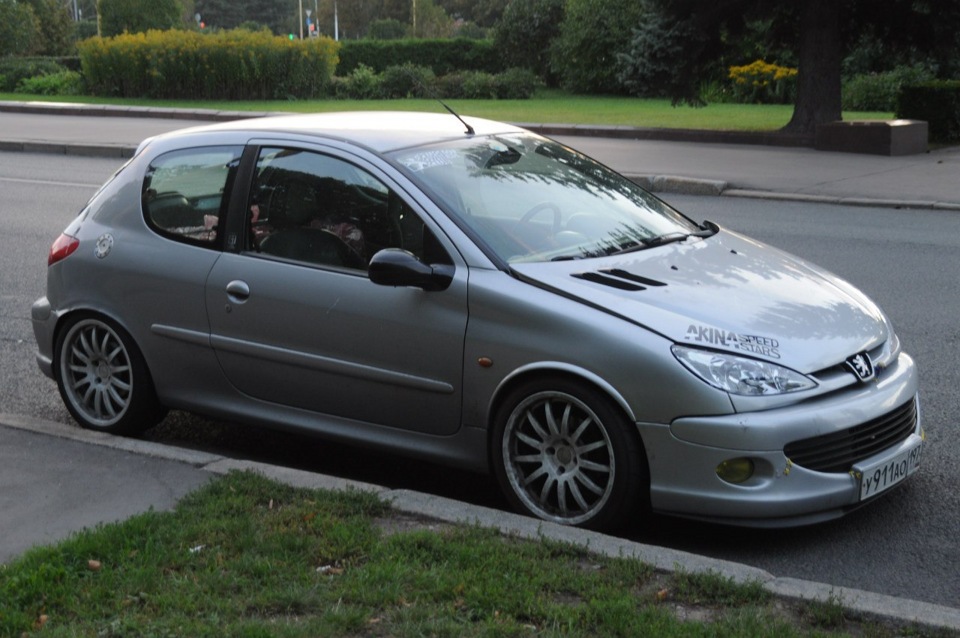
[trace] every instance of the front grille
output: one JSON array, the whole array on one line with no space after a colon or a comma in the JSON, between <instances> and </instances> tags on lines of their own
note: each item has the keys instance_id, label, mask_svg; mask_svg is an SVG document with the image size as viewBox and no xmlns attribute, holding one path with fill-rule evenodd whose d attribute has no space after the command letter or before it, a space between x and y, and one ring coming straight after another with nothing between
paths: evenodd
<instances>
[{"instance_id":1,"label":"front grille","mask_svg":"<svg viewBox=\"0 0 960 638\"><path fill-rule=\"evenodd\" d=\"M848 472L854 464L882 451L904 440L915 431L917 423L917 407L914 399L881 417L843 431L792 442L785 446L784 453L795 464L818 472Z\"/></svg>"}]
</instances>

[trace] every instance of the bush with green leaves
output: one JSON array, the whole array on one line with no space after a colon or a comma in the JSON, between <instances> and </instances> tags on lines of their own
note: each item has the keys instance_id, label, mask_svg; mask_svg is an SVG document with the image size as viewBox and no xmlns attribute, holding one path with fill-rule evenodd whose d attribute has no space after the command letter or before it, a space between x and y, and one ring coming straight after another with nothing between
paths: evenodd
<instances>
[{"instance_id":1,"label":"bush with green leaves","mask_svg":"<svg viewBox=\"0 0 960 638\"><path fill-rule=\"evenodd\" d=\"M196 32L171 30L122 35L111 38L93 38L78 44L83 74L89 90L93 95L169 99L259 99L312 98L327 94L337 59L338 43L325 37L291 41L264 31L254 32L239 30L201 34Z\"/></svg>"},{"instance_id":2,"label":"bush with green leaves","mask_svg":"<svg viewBox=\"0 0 960 638\"><path fill-rule=\"evenodd\" d=\"M494 76L496 95L498 99L530 99L543 84L539 76L531 70L523 68L512 68Z\"/></svg>"},{"instance_id":3,"label":"bush with green leaves","mask_svg":"<svg viewBox=\"0 0 960 638\"><path fill-rule=\"evenodd\" d=\"M928 121L930 142L954 142L960 140L960 80L939 80L920 84L903 86L899 94L895 111L897 118Z\"/></svg>"},{"instance_id":4,"label":"bush with green leaves","mask_svg":"<svg viewBox=\"0 0 960 638\"><path fill-rule=\"evenodd\" d=\"M552 71L558 75L562 86L577 93L597 93L616 94L625 92L617 74L617 54L626 51L630 44L633 29L645 19L648 12L643 2L624 2L620 0L567 0L565 16L560 28L560 34L553 42L550 55Z\"/></svg>"},{"instance_id":5,"label":"bush with green leaves","mask_svg":"<svg viewBox=\"0 0 960 638\"><path fill-rule=\"evenodd\" d=\"M346 76L338 77L334 84L334 93L337 98L362 100L367 99L378 99L382 98L381 85L381 76L369 67L361 64Z\"/></svg>"},{"instance_id":6,"label":"bush with green leaves","mask_svg":"<svg viewBox=\"0 0 960 638\"><path fill-rule=\"evenodd\" d=\"M936 74L926 65L917 64L915 65L901 65L888 72L863 74L855 76L844 83L842 93L842 105L844 110L861 111L893 111L896 107L897 96L904 85L917 84L933 80Z\"/></svg>"},{"instance_id":7,"label":"bush with green leaves","mask_svg":"<svg viewBox=\"0 0 960 638\"><path fill-rule=\"evenodd\" d=\"M73 71L64 70L57 73L37 76L20 80L16 87L15 92L25 94L54 96L79 95L83 93L83 82L81 74Z\"/></svg>"},{"instance_id":8,"label":"bush with green leaves","mask_svg":"<svg viewBox=\"0 0 960 638\"><path fill-rule=\"evenodd\" d=\"M14 91L22 80L39 76L61 73L67 69L55 60L50 58L28 58L6 57L0 59L0 91L9 92Z\"/></svg>"},{"instance_id":9,"label":"bush with green leaves","mask_svg":"<svg viewBox=\"0 0 960 638\"><path fill-rule=\"evenodd\" d=\"M391 66L384 70L380 78L380 91L383 97L388 99L401 98L432 98L435 94L436 77L431 68L407 63L407 64Z\"/></svg>"}]
</instances>

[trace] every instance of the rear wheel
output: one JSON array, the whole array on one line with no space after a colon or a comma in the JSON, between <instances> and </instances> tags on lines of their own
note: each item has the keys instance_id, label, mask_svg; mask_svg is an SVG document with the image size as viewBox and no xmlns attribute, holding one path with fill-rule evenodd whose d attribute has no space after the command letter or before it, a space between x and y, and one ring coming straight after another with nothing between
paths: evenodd
<instances>
[{"instance_id":1,"label":"rear wheel","mask_svg":"<svg viewBox=\"0 0 960 638\"><path fill-rule=\"evenodd\" d=\"M633 425L609 399L591 386L559 377L526 383L509 393L498 412L494 435L493 466L501 487L516 510L548 521L600 530L616 529L631 523L636 513L645 507L648 497L648 473L644 455Z\"/></svg>"},{"instance_id":2,"label":"rear wheel","mask_svg":"<svg viewBox=\"0 0 960 638\"><path fill-rule=\"evenodd\" d=\"M56 346L57 380L60 393L70 413L85 428L117 434L134 434L153 426L163 418L165 412L157 400L148 370L141 354L130 336L112 321L91 315L82 315L69 320L60 333Z\"/></svg>"}]
</instances>

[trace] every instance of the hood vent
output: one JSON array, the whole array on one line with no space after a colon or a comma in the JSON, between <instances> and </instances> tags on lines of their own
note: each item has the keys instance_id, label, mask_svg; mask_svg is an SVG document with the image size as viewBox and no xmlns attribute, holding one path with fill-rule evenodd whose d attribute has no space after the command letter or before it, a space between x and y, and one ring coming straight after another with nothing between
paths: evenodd
<instances>
[{"instance_id":1,"label":"hood vent","mask_svg":"<svg viewBox=\"0 0 960 638\"><path fill-rule=\"evenodd\" d=\"M605 269L597 272L577 273L571 276L587 281L600 284L621 290L630 291L642 291L647 289L647 287L657 287L666 286L666 283L640 276L621 269Z\"/></svg>"}]
</instances>

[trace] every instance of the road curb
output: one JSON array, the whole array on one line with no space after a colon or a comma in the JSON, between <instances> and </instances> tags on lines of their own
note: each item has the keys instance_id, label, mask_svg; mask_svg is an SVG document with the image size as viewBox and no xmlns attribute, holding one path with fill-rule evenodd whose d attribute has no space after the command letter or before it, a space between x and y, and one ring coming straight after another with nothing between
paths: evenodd
<instances>
[{"instance_id":1,"label":"road curb","mask_svg":"<svg viewBox=\"0 0 960 638\"><path fill-rule=\"evenodd\" d=\"M777 577L764 570L733 562L621 539L594 532L564 526L410 490L393 490L382 486L251 461L233 459L219 455L85 430L78 427L31 417L0 413L0 426L8 427L191 465L214 475L222 475L234 470L253 471L293 487L335 490L358 490L377 494L397 511L453 524L477 525L497 530L507 536L532 540L549 540L579 547L591 553L616 558L634 558L651 565L661 573L713 573L740 584L759 582L768 593L784 599L798 601L814 601L841 606L844 610L865 618L873 618L904 625L914 625L933 630L960 631L960 609L848 588L791 578Z\"/></svg>"}]
</instances>

